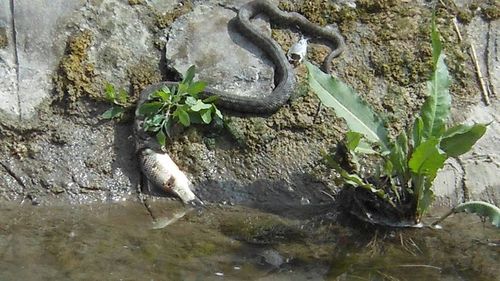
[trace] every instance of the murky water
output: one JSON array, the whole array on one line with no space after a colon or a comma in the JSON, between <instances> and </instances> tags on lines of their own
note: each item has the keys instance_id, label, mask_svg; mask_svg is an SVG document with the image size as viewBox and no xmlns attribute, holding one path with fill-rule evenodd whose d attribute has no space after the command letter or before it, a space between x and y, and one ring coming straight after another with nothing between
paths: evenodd
<instances>
[{"instance_id":1,"label":"murky water","mask_svg":"<svg viewBox=\"0 0 500 281\"><path fill-rule=\"evenodd\" d=\"M0 208L0 280L499 280L500 232L472 216L455 216L443 224L444 230L421 229L386 232L365 228L357 229L342 227L321 216L306 220L287 218L242 207L210 207L201 212L191 211L174 223L162 229L152 229L153 223L147 210L139 202L113 205L60 207L4 206ZM171 216L184 210L178 203L164 203L154 207Z\"/></svg>"}]
</instances>

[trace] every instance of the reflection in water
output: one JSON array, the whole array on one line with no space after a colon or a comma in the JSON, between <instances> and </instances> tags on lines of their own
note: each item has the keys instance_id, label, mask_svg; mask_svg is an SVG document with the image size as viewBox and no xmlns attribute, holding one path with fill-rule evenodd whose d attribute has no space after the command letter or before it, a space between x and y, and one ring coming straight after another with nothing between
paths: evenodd
<instances>
[{"instance_id":1,"label":"reflection in water","mask_svg":"<svg viewBox=\"0 0 500 281\"><path fill-rule=\"evenodd\" d=\"M159 229L153 229L153 221L144 207L136 202L116 205L48 207L14 206L0 208L0 280L460 280L493 280L499 276L499 232L471 216L456 216L443 224L444 230L419 229L415 230L389 231L342 227L323 216L303 220L286 218L242 207L210 207L202 211L186 211L178 204L162 202L165 213L185 213L177 221ZM169 217L162 217L164 223Z\"/></svg>"}]
</instances>

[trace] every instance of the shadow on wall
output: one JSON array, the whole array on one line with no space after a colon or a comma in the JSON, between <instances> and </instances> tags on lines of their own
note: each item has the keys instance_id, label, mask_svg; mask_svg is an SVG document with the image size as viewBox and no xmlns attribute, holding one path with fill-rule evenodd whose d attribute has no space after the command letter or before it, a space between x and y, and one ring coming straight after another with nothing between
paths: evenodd
<instances>
[{"instance_id":1,"label":"shadow on wall","mask_svg":"<svg viewBox=\"0 0 500 281\"><path fill-rule=\"evenodd\" d=\"M267 212L276 213L285 216L289 215L295 217L300 215L287 212L297 208L302 210L304 206L313 206L333 204L332 198L321 191L331 193L325 185L317 181L309 174L293 174L291 180L293 186L288 182L282 180L276 181L261 179L248 184L244 184L233 181L220 181L208 180L197 185L196 193L204 202L211 203L219 203L243 205Z\"/></svg>"}]
</instances>

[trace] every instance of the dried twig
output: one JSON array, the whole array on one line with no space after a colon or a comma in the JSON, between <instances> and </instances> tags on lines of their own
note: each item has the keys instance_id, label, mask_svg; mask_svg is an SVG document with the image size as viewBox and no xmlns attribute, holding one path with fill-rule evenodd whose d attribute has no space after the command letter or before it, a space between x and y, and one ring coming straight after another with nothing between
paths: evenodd
<instances>
[{"instance_id":1,"label":"dried twig","mask_svg":"<svg viewBox=\"0 0 500 281\"><path fill-rule=\"evenodd\" d=\"M332 196L334 195L332 195L327 192L323 190L319 191L324 194L330 198L334 201L335 201L335 198Z\"/></svg>"},{"instance_id":2,"label":"dried twig","mask_svg":"<svg viewBox=\"0 0 500 281\"><path fill-rule=\"evenodd\" d=\"M456 17L454 17L453 20L454 27L456 32L459 39L459 42L462 42L463 40L458 24Z\"/></svg>"},{"instance_id":3,"label":"dried twig","mask_svg":"<svg viewBox=\"0 0 500 281\"><path fill-rule=\"evenodd\" d=\"M490 58L491 60L490 53L490 42L491 22L489 22L488 25L488 31L486 35L486 42L487 40L485 52L487 76L488 88L491 97L497 97L497 94L495 88L491 83L490 63ZM491 47L494 48L496 47Z\"/></svg>"},{"instance_id":4,"label":"dried twig","mask_svg":"<svg viewBox=\"0 0 500 281\"><path fill-rule=\"evenodd\" d=\"M471 51L471 55L476 68L476 72L482 89L483 97L484 101L486 105L490 105L489 94L489 93L486 87L485 82L482 75L478 62L476 52L473 44L471 43L470 42Z\"/></svg>"}]
</instances>

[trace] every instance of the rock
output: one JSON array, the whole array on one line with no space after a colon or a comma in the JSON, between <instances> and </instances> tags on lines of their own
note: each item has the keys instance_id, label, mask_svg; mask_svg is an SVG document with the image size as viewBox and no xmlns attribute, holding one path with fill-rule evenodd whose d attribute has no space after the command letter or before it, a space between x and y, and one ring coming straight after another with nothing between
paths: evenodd
<instances>
[{"instance_id":1,"label":"rock","mask_svg":"<svg viewBox=\"0 0 500 281\"><path fill-rule=\"evenodd\" d=\"M491 85L490 89L492 90L494 97L500 95L500 58L498 48L500 44L500 20L495 20L490 23L489 28L489 38L487 48L488 48L487 55L487 76Z\"/></svg>"},{"instance_id":2,"label":"rock","mask_svg":"<svg viewBox=\"0 0 500 281\"><path fill-rule=\"evenodd\" d=\"M464 198L462 183L463 183L462 179L464 175L463 169L459 162L456 159L450 158L445 164L443 168L438 174L434 182L434 186L435 188L434 192L437 199L435 205L453 206L459 202L463 202Z\"/></svg>"},{"instance_id":3,"label":"rock","mask_svg":"<svg viewBox=\"0 0 500 281\"><path fill-rule=\"evenodd\" d=\"M446 203L449 205L455 205L464 201L471 200L483 200L492 203L496 205L500 205L500 170L500 156L498 152L498 147L500 147L500 126L497 120L500 120L500 102L495 98L490 106L479 104L468 111L461 112L465 116L469 117L463 122L467 124L482 123L490 123L484 136L473 146L471 151L461 156L459 161L452 159L445 165L444 169L439 172L435 182L435 193L438 199L438 203Z\"/></svg>"},{"instance_id":4,"label":"rock","mask_svg":"<svg viewBox=\"0 0 500 281\"><path fill-rule=\"evenodd\" d=\"M499 206L500 201L500 155L497 151L500 146L500 128L498 124L500 108L500 102L496 96L490 96L490 105L486 106L482 97L479 92L476 96L477 104L468 109L452 107L453 123L461 122L468 124L493 122L488 126L486 134L473 146L471 151L461 156L459 162L452 160L439 172L434 185L438 204L443 203L454 205L469 200L483 200ZM497 45L500 39L500 21L485 22L480 16L475 16L468 25L463 27L464 33L468 34L468 39L475 46L479 66L485 80L490 82L490 90L498 95L500 88L500 64Z\"/></svg>"},{"instance_id":5,"label":"rock","mask_svg":"<svg viewBox=\"0 0 500 281\"><path fill-rule=\"evenodd\" d=\"M0 109L1 113L5 113L9 116L14 117L18 117L20 112L17 93L17 77L16 62L14 52L14 47L12 35L12 16L9 1L0 1L0 41L3 41L0 45Z\"/></svg>"},{"instance_id":6,"label":"rock","mask_svg":"<svg viewBox=\"0 0 500 281\"><path fill-rule=\"evenodd\" d=\"M263 92L270 92L273 88L273 65L259 48L252 44L235 30L234 24L229 22L235 17L236 12L228 8L218 6L210 0L211 4L196 6L193 11L178 19L172 26L169 32L169 40L166 46L166 58L174 69L180 73L184 73L192 65L197 66L197 79L206 81L212 87L239 95L259 96ZM261 19L255 24L270 34L269 25ZM239 6L246 1L237 1Z\"/></svg>"},{"instance_id":7,"label":"rock","mask_svg":"<svg viewBox=\"0 0 500 281\"><path fill-rule=\"evenodd\" d=\"M8 24L7 32L9 40L8 47L0 55L0 72L3 78L0 84L1 109L10 117L28 119L32 117L35 112L35 108L49 95L52 86L51 75L55 69L64 50L64 44L66 37L63 24L73 12L81 7L87 2L83 0L60 0L52 1L50 6L44 1L36 1L20 0L12 2L15 7L10 7L9 1L2 1L0 16L0 21Z\"/></svg>"}]
</instances>

